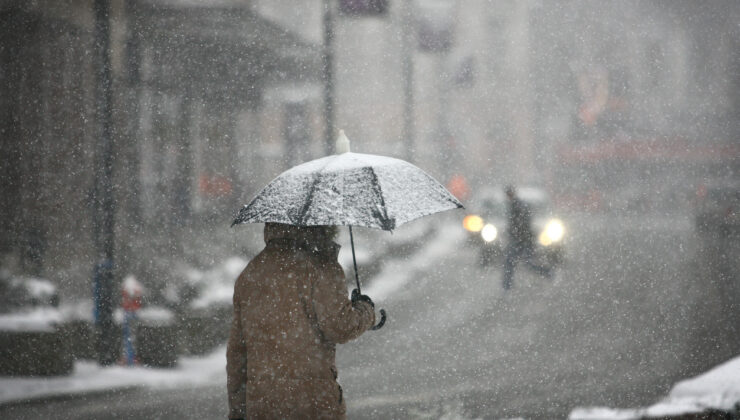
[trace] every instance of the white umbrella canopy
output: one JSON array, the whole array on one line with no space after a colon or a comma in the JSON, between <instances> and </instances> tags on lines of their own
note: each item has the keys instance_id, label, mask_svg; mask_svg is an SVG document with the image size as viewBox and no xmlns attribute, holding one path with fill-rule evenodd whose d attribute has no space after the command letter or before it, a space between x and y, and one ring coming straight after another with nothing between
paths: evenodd
<instances>
[{"instance_id":1,"label":"white umbrella canopy","mask_svg":"<svg viewBox=\"0 0 740 420\"><path fill-rule=\"evenodd\" d=\"M382 156L349 152L349 142L341 129L337 145L338 154L310 161L287 170L272 181L249 203L240 210L232 225L244 223L278 223L301 226L340 225L349 226L357 292L360 293L360 284L355 255L352 225L391 231L402 224L427 215L463 207L461 203L436 180L419 168L403 160ZM381 321L370 329L377 330L385 324L386 312L381 308Z\"/></svg>"},{"instance_id":2,"label":"white umbrella canopy","mask_svg":"<svg viewBox=\"0 0 740 420\"><path fill-rule=\"evenodd\" d=\"M463 207L461 203L438 182L421 169L403 160L377 155L346 152L317 159L294 167L284 172L272 181L248 204L241 209L232 224L270 222L302 226L331 225L360 226L391 231L405 223L430 214ZM340 144L344 135L340 132Z\"/></svg>"}]
</instances>

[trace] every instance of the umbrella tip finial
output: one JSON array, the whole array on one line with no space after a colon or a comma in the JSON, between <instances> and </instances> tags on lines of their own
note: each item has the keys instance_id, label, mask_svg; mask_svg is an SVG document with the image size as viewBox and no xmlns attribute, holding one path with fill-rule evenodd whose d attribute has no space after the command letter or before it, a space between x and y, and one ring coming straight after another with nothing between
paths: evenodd
<instances>
[{"instance_id":1,"label":"umbrella tip finial","mask_svg":"<svg viewBox=\"0 0 740 420\"><path fill-rule=\"evenodd\" d=\"M337 138L335 147L336 151L336 154L346 153L350 152L350 141L346 136L344 130L340 129L339 134Z\"/></svg>"}]
</instances>

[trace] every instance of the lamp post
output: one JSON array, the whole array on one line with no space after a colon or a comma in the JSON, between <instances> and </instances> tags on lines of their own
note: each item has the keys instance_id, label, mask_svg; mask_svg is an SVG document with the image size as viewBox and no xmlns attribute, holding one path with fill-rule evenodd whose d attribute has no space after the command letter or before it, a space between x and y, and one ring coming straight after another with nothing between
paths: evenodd
<instances>
[{"instance_id":1,"label":"lamp post","mask_svg":"<svg viewBox=\"0 0 740 420\"><path fill-rule=\"evenodd\" d=\"M414 149L415 145L414 130L414 91L413 77L414 73L413 56L415 48L413 44L415 39L411 22L413 22L413 16L412 1L402 1L401 22L401 30L403 35L401 55L402 64L402 76L404 97L403 118L403 130L402 134L406 158L409 162L414 162Z\"/></svg>"},{"instance_id":2,"label":"lamp post","mask_svg":"<svg viewBox=\"0 0 740 420\"><path fill-rule=\"evenodd\" d=\"M98 260L95 265L93 280L98 359L100 365L112 365L118 357L113 320L113 304L114 288L113 284L114 254L114 230L113 165L111 69L110 48L110 0L95 0L93 7L95 22L94 35L95 61L97 72L96 105L96 118L99 129L96 155L95 184L93 195L94 239Z\"/></svg>"}]
</instances>

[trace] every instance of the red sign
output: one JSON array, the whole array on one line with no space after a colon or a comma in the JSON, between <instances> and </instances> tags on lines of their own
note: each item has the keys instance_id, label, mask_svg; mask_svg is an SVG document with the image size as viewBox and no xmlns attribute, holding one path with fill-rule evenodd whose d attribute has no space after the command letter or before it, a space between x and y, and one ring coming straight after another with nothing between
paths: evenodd
<instances>
[{"instance_id":1,"label":"red sign","mask_svg":"<svg viewBox=\"0 0 740 420\"><path fill-rule=\"evenodd\" d=\"M224 176L216 175L201 174L199 178L199 191L202 195L210 197L223 197L230 196L232 192L232 184L230 180Z\"/></svg>"}]
</instances>

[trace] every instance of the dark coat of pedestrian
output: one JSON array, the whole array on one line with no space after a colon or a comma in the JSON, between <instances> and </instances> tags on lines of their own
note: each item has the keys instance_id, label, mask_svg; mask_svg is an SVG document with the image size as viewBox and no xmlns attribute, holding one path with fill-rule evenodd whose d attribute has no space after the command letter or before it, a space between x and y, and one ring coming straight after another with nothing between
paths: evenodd
<instances>
[{"instance_id":1,"label":"dark coat of pedestrian","mask_svg":"<svg viewBox=\"0 0 740 420\"><path fill-rule=\"evenodd\" d=\"M505 251L505 255L504 268L502 276L503 289L507 290L511 288L513 279L514 270L518 262L522 260L529 268L538 273L549 278L552 274L551 268L539 264L535 262L534 247L534 235L532 229L531 211L528 207L517 195L514 187L510 186L506 188L506 194L508 202L508 223L507 227L508 241Z\"/></svg>"},{"instance_id":2,"label":"dark coat of pedestrian","mask_svg":"<svg viewBox=\"0 0 740 420\"><path fill-rule=\"evenodd\" d=\"M532 249L534 237L532 230L531 223L531 212L525 203L517 196L515 191L512 187L508 187L506 192L508 201L508 222L507 229L509 244L515 247L519 250Z\"/></svg>"},{"instance_id":3,"label":"dark coat of pedestrian","mask_svg":"<svg viewBox=\"0 0 740 420\"><path fill-rule=\"evenodd\" d=\"M358 337L375 323L373 302L364 295L357 299L348 298L344 272L337 260L339 246L332 241L332 227L304 227L267 223L264 234L266 246L247 266L236 281L233 300L234 314L227 350L227 386L229 398L229 418L272 419L342 419L346 417L346 406L338 383L335 362L335 346Z\"/></svg>"}]
</instances>

